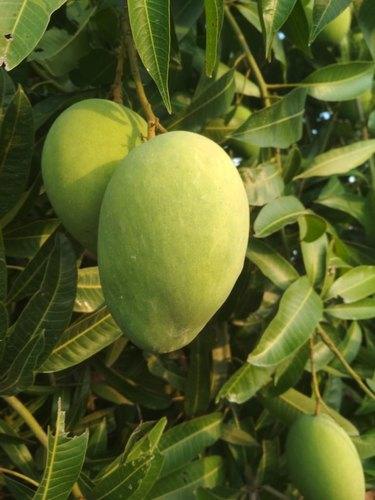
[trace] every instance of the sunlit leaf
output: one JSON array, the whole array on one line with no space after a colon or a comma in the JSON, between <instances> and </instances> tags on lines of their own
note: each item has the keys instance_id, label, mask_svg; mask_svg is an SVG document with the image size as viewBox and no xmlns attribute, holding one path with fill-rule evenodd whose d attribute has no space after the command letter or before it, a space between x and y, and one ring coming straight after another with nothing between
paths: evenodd
<instances>
[{"instance_id":1,"label":"sunlit leaf","mask_svg":"<svg viewBox=\"0 0 375 500\"><path fill-rule=\"evenodd\" d=\"M250 206L261 206L282 195L284 188L284 183L279 169L275 164L269 163L264 163L253 168L243 167L239 169L247 194Z\"/></svg>"},{"instance_id":2,"label":"sunlit leaf","mask_svg":"<svg viewBox=\"0 0 375 500\"><path fill-rule=\"evenodd\" d=\"M283 25L292 11L296 0L261 0L261 10L263 18L263 22L265 27L266 49L266 56L268 57L270 53L274 37L276 33Z\"/></svg>"},{"instance_id":3,"label":"sunlit leaf","mask_svg":"<svg viewBox=\"0 0 375 500\"><path fill-rule=\"evenodd\" d=\"M95 311L104 304L104 299L101 287L98 267L88 267L79 269L78 273L77 288L77 292L74 307L74 311L77 312L87 313Z\"/></svg>"},{"instance_id":4,"label":"sunlit leaf","mask_svg":"<svg viewBox=\"0 0 375 500\"><path fill-rule=\"evenodd\" d=\"M351 0L315 0L314 4L313 13L313 23L310 34L310 42L312 42L323 29L329 23L337 17L351 2Z\"/></svg>"},{"instance_id":5,"label":"sunlit leaf","mask_svg":"<svg viewBox=\"0 0 375 500\"><path fill-rule=\"evenodd\" d=\"M333 305L325 308L325 312L332 316L336 318L342 319L357 320L370 319L375 317L375 298L366 298L355 302Z\"/></svg>"},{"instance_id":6,"label":"sunlit leaf","mask_svg":"<svg viewBox=\"0 0 375 500\"><path fill-rule=\"evenodd\" d=\"M307 213L306 209L296 197L292 196L285 196L276 199L270 202L261 209L254 223L255 236L258 238L263 238L281 229L285 226L296 222L300 216Z\"/></svg>"}]
</instances>

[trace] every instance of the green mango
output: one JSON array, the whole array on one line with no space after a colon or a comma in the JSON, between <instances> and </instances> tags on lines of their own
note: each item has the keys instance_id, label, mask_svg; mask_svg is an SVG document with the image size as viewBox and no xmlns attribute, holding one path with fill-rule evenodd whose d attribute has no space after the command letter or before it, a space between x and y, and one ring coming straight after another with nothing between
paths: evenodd
<instances>
[{"instance_id":1,"label":"green mango","mask_svg":"<svg viewBox=\"0 0 375 500\"><path fill-rule=\"evenodd\" d=\"M202 329L227 298L243 267L249 232L249 208L245 190L238 172L229 157L222 148L208 138L192 132L176 131L158 136L132 150L112 176L105 193L100 214L98 244L98 260L101 283L106 302L115 320L127 336L141 349L158 352L169 352L186 346Z\"/></svg>"},{"instance_id":2,"label":"green mango","mask_svg":"<svg viewBox=\"0 0 375 500\"><path fill-rule=\"evenodd\" d=\"M321 43L328 43L332 44L339 45L341 42L347 35L350 29L352 16L351 11L351 7L349 6L338 16L325 26L325 27L317 37L317 41Z\"/></svg>"},{"instance_id":3,"label":"green mango","mask_svg":"<svg viewBox=\"0 0 375 500\"><path fill-rule=\"evenodd\" d=\"M363 470L358 454L354 445L346 432L327 415L322 414L317 416L307 415L298 418L290 429L287 440L286 447L287 464L292 481L306 500L363 500L365 496L365 486Z\"/></svg>"},{"instance_id":4,"label":"green mango","mask_svg":"<svg viewBox=\"0 0 375 500\"><path fill-rule=\"evenodd\" d=\"M132 148L142 142L142 136L147 136L147 124L139 115L124 106L105 99L87 99L74 104L64 111L53 123L47 135L42 152L42 171L45 188L49 199L56 213L68 231L86 248L96 253L98 224L100 208L105 189L115 169Z\"/></svg>"}]
</instances>

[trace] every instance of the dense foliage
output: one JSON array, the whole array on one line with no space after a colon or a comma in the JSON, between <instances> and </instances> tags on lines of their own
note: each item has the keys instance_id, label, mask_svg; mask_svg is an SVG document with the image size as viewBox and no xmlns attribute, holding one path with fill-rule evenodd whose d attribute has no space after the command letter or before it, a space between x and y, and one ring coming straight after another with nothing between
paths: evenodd
<instances>
[{"instance_id":1,"label":"dense foliage","mask_svg":"<svg viewBox=\"0 0 375 500\"><path fill-rule=\"evenodd\" d=\"M318 411L330 415L349 435L361 458L368 490L375 489L375 111L373 89L375 46L375 4L373 0L130 0L125 5L119 0L0 0L0 487L4 498L59 498L130 499L299 498L286 470L285 445L287 430L299 415ZM104 303L95 256L72 239L55 215L42 185L40 158L45 137L55 118L71 104L92 97L108 98L123 103L147 119L149 137L172 130L188 130L204 134L223 146L240 170L251 208L251 234L244 268L229 298L202 332L187 348L160 355L138 349L116 325Z\"/></svg>"}]
</instances>

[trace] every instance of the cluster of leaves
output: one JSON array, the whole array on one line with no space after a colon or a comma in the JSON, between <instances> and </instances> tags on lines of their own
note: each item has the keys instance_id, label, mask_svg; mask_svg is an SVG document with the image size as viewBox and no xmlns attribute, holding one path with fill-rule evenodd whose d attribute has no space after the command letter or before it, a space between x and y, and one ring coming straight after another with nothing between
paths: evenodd
<instances>
[{"instance_id":1,"label":"cluster of leaves","mask_svg":"<svg viewBox=\"0 0 375 500\"><path fill-rule=\"evenodd\" d=\"M70 104L88 97L112 97L112 85L121 71L124 104L142 113L128 61L121 49L123 3L116 0L0 0L0 361L0 486L13 498L65 498L69 496L93 498L164 498L285 498L298 497L286 474L283 456L286 429L300 413L313 413L315 402L311 387L311 349L322 399L321 410L334 418L351 436L362 458L369 489L375 485L375 335L375 162L375 100L364 105L363 94L372 90L374 67L375 6L373 0L353 1L352 30L339 46L319 43L319 33L352 2L348 0L230 0L128 0L127 5L134 43L140 57L142 82L155 112L168 130L181 129L205 133L225 146L238 166L252 207L252 232L244 269L230 297L199 337L184 350L164 355L143 352L127 341L105 306L95 260L65 233L44 194L40 172L40 155L44 137L54 118ZM259 157L239 158L230 140L260 148ZM254 112L237 130L229 125L238 104ZM46 435L42 429L48 426L55 430Z\"/></svg>"}]
</instances>

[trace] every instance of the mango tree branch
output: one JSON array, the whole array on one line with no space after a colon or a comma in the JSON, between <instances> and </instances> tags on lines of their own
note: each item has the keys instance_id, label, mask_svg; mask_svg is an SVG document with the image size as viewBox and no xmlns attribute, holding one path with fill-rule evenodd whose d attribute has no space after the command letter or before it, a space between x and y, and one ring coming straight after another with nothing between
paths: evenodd
<instances>
[{"instance_id":1,"label":"mango tree branch","mask_svg":"<svg viewBox=\"0 0 375 500\"><path fill-rule=\"evenodd\" d=\"M244 52L249 65L254 74L259 86L260 92L265 105L270 106L271 102L268 93L267 85L265 81L258 65L241 30L241 29L231 12L228 6L225 6L225 13L226 17L234 32Z\"/></svg>"},{"instance_id":2,"label":"mango tree branch","mask_svg":"<svg viewBox=\"0 0 375 500\"><path fill-rule=\"evenodd\" d=\"M19 399L14 396L3 396L3 398L7 403L11 407L15 410L28 426L43 446L47 448L48 444L48 437L40 425L32 414L28 409ZM77 483L73 485L72 492L73 496L77 499L83 499L85 498L80 489Z\"/></svg>"},{"instance_id":3,"label":"mango tree branch","mask_svg":"<svg viewBox=\"0 0 375 500\"><path fill-rule=\"evenodd\" d=\"M329 336L322 330L324 329L318 328L318 334L324 342L335 355L337 357L348 373L357 383L362 389L371 399L375 400L375 395L364 383L360 377L352 368L346 360L340 351L336 346Z\"/></svg>"},{"instance_id":4,"label":"mango tree branch","mask_svg":"<svg viewBox=\"0 0 375 500\"><path fill-rule=\"evenodd\" d=\"M123 29L126 48L131 71L139 101L145 114L148 124L148 139L149 139L155 136L156 130L163 133L168 131L161 125L159 120L154 113L151 105L147 97L143 86L138 63L137 54L133 41L127 7L125 7L125 12L123 18Z\"/></svg>"}]
</instances>

